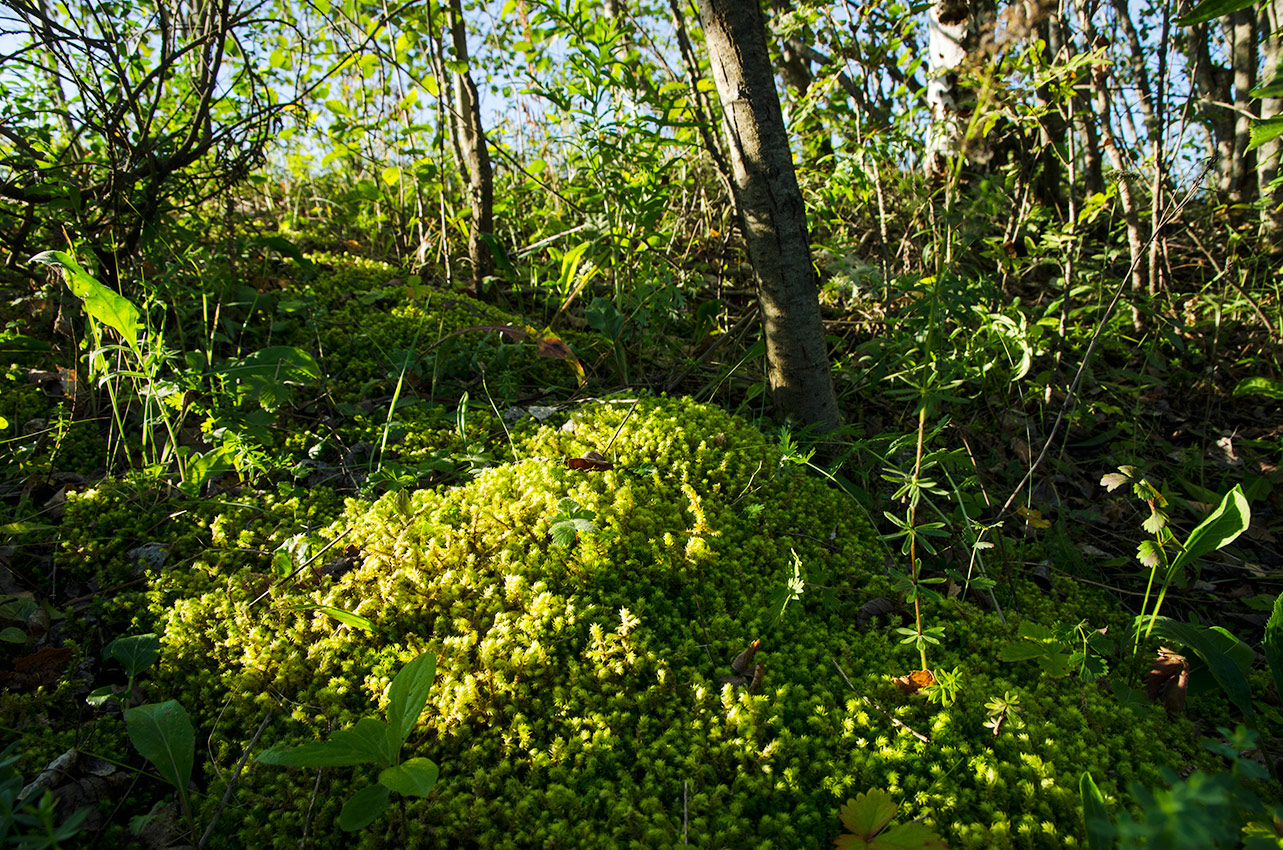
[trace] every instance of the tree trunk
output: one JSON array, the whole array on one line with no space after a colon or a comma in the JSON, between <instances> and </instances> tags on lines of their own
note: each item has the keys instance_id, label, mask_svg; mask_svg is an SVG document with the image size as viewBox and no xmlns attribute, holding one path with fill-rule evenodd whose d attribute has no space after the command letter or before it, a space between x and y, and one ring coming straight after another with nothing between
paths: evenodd
<instances>
[{"instance_id":1,"label":"tree trunk","mask_svg":"<svg viewBox=\"0 0 1283 850\"><path fill-rule=\"evenodd\" d=\"M1253 109L1250 94L1256 83L1257 46L1256 41L1256 9L1248 8L1234 13L1231 19L1233 30L1231 55L1234 86L1234 129L1233 158L1230 165L1230 177L1229 198L1232 204L1250 202L1255 194L1252 176L1255 169L1255 152L1248 150Z\"/></svg>"},{"instance_id":2,"label":"tree trunk","mask_svg":"<svg viewBox=\"0 0 1283 850\"><path fill-rule=\"evenodd\" d=\"M1271 247L1278 247L1283 239L1283 216L1278 209L1281 200L1272 185L1279 173L1279 159L1283 146L1277 138L1260 146L1257 150L1258 172L1258 191L1263 204L1261 216L1261 228L1264 241ZM1262 10L1260 23L1261 31L1270 33L1263 46L1262 78L1267 85L1276 82L1283 67L1283 0L1271 0ZM1264 120L1283 116L1283 97L1265 97L1260 102L1260 118Z\"/></svg>"},{"instance_id":3,"label":"tree trunk","mask_svg":"<svg viewBox=\"0 0 1283 850\"><path fill-rule=\"evenodd\" d=\"M755 275L766 346L768 388L777 412L827 430L841 424L818 303L818 279L811 261L805 207L794 168L767 46L764 18L758 0L698 0L715 82L720 96L740 220Z\"/></svg>"},{"instance_id":4,"label":"tree trunk","mask_svg":"<svg viewBox=\"0 0 1283 850\"><path fill-rule=\"evenodd\" d=\"M927 174L935 178L944 178L962 148L964 127L960 109L961 97L957 71L966 60L968 32L971 21L971 13L967 0L938 0L928 12L928 45L929 71L927 87L927 99L931 112L924 166Z\"/></svg>"},{"instance_id":5,"label":"tree trunk","mask_svg":"<svg viewBox=\"0 0 1283 850\"><path fill-rule=\"evenodd\" d=\"M470 222L468 251L472 270L470 292L478 296L483 294L485 281L493 272L493 253L485 237L493 235L493 174L480 113L478 90L467 68L463 67L454 72L454 106L451 118L456 151L462 176L467 184L470 208ZM454 61L465 64L469 61L465 25L460 0L449 0L449 22Z\"/></svg>"}]
</instances>

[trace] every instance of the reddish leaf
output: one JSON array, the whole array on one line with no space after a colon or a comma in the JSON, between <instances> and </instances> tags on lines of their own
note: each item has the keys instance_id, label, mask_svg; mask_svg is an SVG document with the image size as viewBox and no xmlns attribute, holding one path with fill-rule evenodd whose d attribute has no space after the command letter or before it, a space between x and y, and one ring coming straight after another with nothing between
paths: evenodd
<instances>
[{"instance_id":1,"label":"reddish leaf","mask_svg":"<svg viewBox=\"0 0 1283 850\"><path fill-rule=\"evenodd\" d=\"M584 452L583 457L566 459L568 469L579 471L603 471L613 469L613 464L606 459L602 454L594 450Z\"/></svg>"},{"instance_id":2,"label":"reddish leaf","mask_svg":"<svg viewBox=\"0 0 1283 850\"><path fill-rule=\"evenodd\" d=\"M1184 713L1189 673L1189 668L1187 659L1164 647L1159 650L1157 658L1145 677L1146 693L1151 701L1161 701L1172 715Z\"/></svg>"},{"instance_id":3,"label":"reddish leaf","mask_svg":"<svg viewBox=\"0 0 1283 850\"><path fill-rule=\"evenodd\" d=\"M894 684L906 695L914 694L924 688L934 684L936 680L930 671L924 670L915 670L905 676L897 677L893 679Z\"/></svg>"}]
</instances>

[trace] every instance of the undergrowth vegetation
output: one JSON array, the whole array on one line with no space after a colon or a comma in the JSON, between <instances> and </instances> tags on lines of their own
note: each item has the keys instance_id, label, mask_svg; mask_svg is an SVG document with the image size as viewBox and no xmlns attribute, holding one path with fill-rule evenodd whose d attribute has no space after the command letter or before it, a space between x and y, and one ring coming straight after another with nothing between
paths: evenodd
<instances>
[{"instance_id":1,"label":"undergrowth vegetation","mask_svg":"<svg viewBox=\"0 0 1283 850\"><path fill-rule=\"evenodd\" d=\"M842 426L823 433L773 405L758 283L741 238L703 34L682 4L512 2L481 32L479 8L429 2L424 16L329 0L262 11L290 21L269 44L255 10L206 23L239 47L224 62L241 88L170 71L205 54L165 17L128 1L77 29L40 24L63 12L1 3L0 28L31 40L1 72L0 236L0 846L483 848L1283 848L1279 737L1283 732L1283 590L1279 554L1283 410L1278 232L1263 124L1257 194L1212 181L1196 145L1166 149L1162 113L1134 123L1159 134L1106 169L1088 99L1111 75L1172 68L1146 33L1139 66L1106 58L1128 40L1081 36L1083 49L1045 50L1064 20L1013 21L955 73L974 102L965 146L929 175L916 6L772 3L771 33L812 241L823 332ZM485 133L463 124L470 75L484 75L511 113ZM111 109L107 127L90 107L123 98L97 70L116 65L152 107ZM494 157L490 228L479 228L485 191L465 149L470 139ZM184 126L183 163L165 157Z\"/></svg>"}]
</instances>

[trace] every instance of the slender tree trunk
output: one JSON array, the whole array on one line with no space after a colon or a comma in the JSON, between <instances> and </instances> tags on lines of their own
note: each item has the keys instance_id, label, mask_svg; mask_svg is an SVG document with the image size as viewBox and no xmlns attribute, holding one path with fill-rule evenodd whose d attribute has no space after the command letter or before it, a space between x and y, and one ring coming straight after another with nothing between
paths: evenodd
<instances>
[{"instance_id":1,"label":"slender tree trunk","mask_svg":"<svg viewBox=\"0 0 1283 850\"><path fill-rule=\"evenodd\" d=\"M958 70L966 60L968 32L971 21L971 12L967 0L938 0L928 12L928 54L929 74L927 86L927 98L931 113L924 167L929 177L942 178L949 172L950 164L961 152L964 123L960 113L961 94L958 79Z\"/></svg>"},{"instance_id":2,"label":"slender tree trunk","mask_svg":"<svg viewBox=\"0 0 1283 850\"><path fill-rule=\"evenodd\" d=\"M1283 147L1279 140L1275 139L1257 148L1258 172L1258 191L1263 204L1261 219L1262 236L1271 247L1278 248L1283 241L1283 214L1277 209L1283 200L1272 186L1279 173L1280 164L1279 160ZM1262 8L1260 27L1270 34L1264 43L1262 77L1266 84L1275 83L1283 69L1283 0L1272 0ZM1260 115L1262 119L1276 118L1283 114L1283 98L1267 97L1260 100Z\"/></svg>"},{"instance_id":3,"label":"slender tree trunk","mask_svg":"<svg viewBox=\"0 0 1283 850\"><path fill-rule=\"evenodd\" d=\"M818 279L812 263L804 204L794 168L771 65L762 10L757 0L699 0L700 14L721 104L740 219L754 271L766 345L768 387L777 412L829 430L841 422L832 380L818 301Z\"/></svg>"},{"instance_id":4,"label":"slender tree trunk","mask_svg":"<svg viewBox=\"0 0 1283 850\"><path fill-rule=\"evenodd\" d=\"M1256 9L1248 8L1236 12L1232 17L1233 32L1231 53L1234 89L1234 135L1231 174L1230 199L1232 203L1244 203L1252 200L1255 188L1252 176L1255 166L1255 153L1248 150L1253 109L1250 93L1255 86L1257 53L1256 34Z\"/></svg>"},{"instance_id":5,"label":"slender tree trunk","mask_svg":"<svg viewBox=\"0 0 1283 850\"><path fill-rule=\"evenodd\" d=\"M467 67L454 72L454 109L451 123L454 128L455 145L462 176L467 185L470 206L469 257L472 268L470 291L475 295L483 295L485 279L493 273L493 254L484 237L493 235L493 173L481 118L478 91ZM469 60L466 38L466 26L460 0L450 0L448 11L452 46L455 61L466 64Z\"/></svg>"}]
</instances>

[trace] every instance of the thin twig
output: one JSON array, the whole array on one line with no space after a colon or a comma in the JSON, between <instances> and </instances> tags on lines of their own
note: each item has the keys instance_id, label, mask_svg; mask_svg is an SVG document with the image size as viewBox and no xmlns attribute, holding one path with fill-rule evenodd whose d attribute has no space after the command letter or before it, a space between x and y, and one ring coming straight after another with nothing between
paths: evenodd
<instances>
[{"instance_id":1,"label":"thin twig","mask_svg":"<svg viewBox=\"0 0 1283 850\"><path fill-rule=\"evenodd\" d=\"M877 703L856 688L836 660L831 658L832 662L848 686L862 701L882 714L896 726L905 730L924 743L931 744L930 738L918 732L890 714Z\"/></svg>"},{"instance_id":2,"label":"thin twig","mask_svg":"<svg viewBox=\"0 0 1283 850\"><path fill-rule=\"evenodd\" d=\"M220 801L198 843L198 847L202 847L206 844L231 796L244 766L249 756L262 734L272 715L272 710L269 708L235 768L231 778Z\"/></svg>"}]
</instances>

